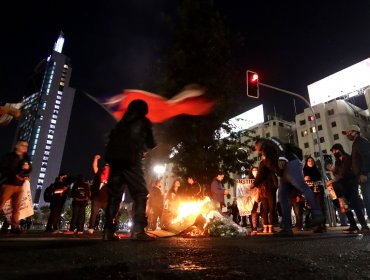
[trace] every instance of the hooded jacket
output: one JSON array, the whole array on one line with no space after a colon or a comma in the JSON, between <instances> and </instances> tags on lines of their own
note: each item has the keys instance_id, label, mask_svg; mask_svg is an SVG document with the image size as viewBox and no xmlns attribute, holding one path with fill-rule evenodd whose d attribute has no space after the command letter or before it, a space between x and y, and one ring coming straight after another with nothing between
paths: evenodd
<instances>
[{"instance_id":1,"label":"hooded jacket","mask_svg":"<svg viewBox=\"0 0 370 280\"><path fill-rule=\"evenodd\" d=\"M143 153L149 149L153 149L156 145L152 131L152 126L150 121L145 116L147 113L147 106L145 102L140 100L136 100L130 103L128 110L123 117L118 123L115 128L111 131L105 153L105 159L108 163L113 161L128 162L135 162L142 159ZM135 106L132 106L133 102Z\"/></svg>"}]
</instances>

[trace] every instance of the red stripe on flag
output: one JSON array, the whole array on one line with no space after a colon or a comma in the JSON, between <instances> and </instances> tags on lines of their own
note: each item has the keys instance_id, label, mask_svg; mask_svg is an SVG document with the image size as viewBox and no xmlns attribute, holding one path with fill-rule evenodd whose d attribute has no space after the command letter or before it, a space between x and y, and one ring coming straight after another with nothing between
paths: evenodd
<instances>
[{"instance_id":1,"label":"red stripe on flag","mask_svg":"<svg viewBox=\"0 0 370 280\"><path fill-rule=\"evenodd\" d=\"M133 100L140 99L145 101L148 105L149 111L147 117L154 123L159 123L176 116L184 114L189 115L205 115L211 112L215 103L201 95L195 96L193 91L184 92L181 99L166 99L158 95L148 92L140 90L125 90L118 110L114 114L117 119L121 119L124 114L127 110L128 106Z\"/></svg>"}]
</instances>

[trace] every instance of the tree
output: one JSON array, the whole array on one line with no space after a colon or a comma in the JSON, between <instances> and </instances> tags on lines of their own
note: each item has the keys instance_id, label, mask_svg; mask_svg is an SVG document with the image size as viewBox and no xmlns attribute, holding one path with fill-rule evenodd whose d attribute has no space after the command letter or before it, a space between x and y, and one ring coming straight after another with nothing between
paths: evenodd
<instances>
[{"instance_id":1,"label":"tree","mask_svg":"<svg viewBox=\"0 0 370 280\"><path fill-rule=\"evenodd\" d=\"M231 128L227 120L243 111L241 99L244 98L244 69L236 64L232 56L232 51L243 46L243 39L236 34L232 34L225 26L225 20L215 8L213 0L184 0L178 9L177 18L167 18L174 34L173 44L163 51L157 70L158 77L155 92L161 92L164 96L169 97L179 91L186 85L195 83L206 88L206 92L209 97L217 101L217 105L214 111L209 116L200 117L179 116L155 127L156 136L161 147L153 153L153 157L168 155L170 149L176 152L171 161L175 164L174 173L179 176L183 176L188 173L192 173L201 184L208 184L215 175L218 169L222 168L226 175L231 172L237 173L241 165L235 158L236 149L243 145L250 149L251 138L246 137L243 142L237 134L232 134L229 138L221 139L218 130L222 127L230 133Z\"/></svg>"}]
</instances>

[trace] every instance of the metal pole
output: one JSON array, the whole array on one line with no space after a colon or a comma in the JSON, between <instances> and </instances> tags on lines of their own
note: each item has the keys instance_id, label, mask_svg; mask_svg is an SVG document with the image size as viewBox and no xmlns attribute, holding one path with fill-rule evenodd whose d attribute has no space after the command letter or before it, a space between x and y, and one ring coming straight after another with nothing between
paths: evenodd
<instances>
[{"instance_id":1,"label":"metal pole","mask_svg":"<svg viewBox=\"0 0 370 280\"><path fill-rule=\"evenodd\" d=\"M313 115L314 119L314 124L316 131L316 138L318 146L319 152L320 161L322 176L323 181L324 185L324 188L326 188L326 184L327 180L326 177L326 173L324 165L325 161L324 160L319 137L318 132L318 128L315 113L311 105L307 99L300 95L296 93L279 88L266 84L260 82L259 85L279 91L290 95L294 96L303 100L310 109ZM336 223L335 210L333 215L333 209L328 208L329 219L329 225L332 226L336 226Z\"/></svg>"}]
</instances>

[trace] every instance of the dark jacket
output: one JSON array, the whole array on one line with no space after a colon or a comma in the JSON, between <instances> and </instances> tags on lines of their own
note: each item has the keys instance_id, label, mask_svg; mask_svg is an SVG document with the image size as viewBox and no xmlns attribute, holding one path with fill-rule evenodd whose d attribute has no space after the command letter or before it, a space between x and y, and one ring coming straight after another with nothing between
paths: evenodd
<instances>
[{"instance_id":1,"label":"dark jacket","mask_svg":"<svg viewBox=\"0 0 370 280\"><path fill-rule=\"evenodd\" d=\"M338 197L340 197L346 194L352 190L349 189L358 187L356 176L352 170L352 167L351 156L345 153L342 155L342 159L337 158L335 162L335 164L333 174L334 175L336 179L333 183L334 189Z\"/></svg>"},{"instance_id":2,"label":"dark jacket","mask_svg":"<svg viewBox=\"0 0 370 280\"><path fill-rule=\"evenodd\" d=\"M153 149L156 145L153 135L151 122L144 115L139 112L132 111L128 111L111 132L109 136L109 141L106 148L105 155L105 161L111 163L112 161L131 162L136 162L142 159L144 152L149 149Z\"/></svg>"},{"instance_id":3,"label":"dark jacket","mask_svg":"<svg viewBox=\"0 0 370 280\"><path fill-rule=\"evenodd\" d=\"M0 161L0 171L2 179L3 184L19 186L23 185L24 180L17 178L17 174L20 178L28 177L31 171L31 165L29 157L25 154L22 159L14 152L13 152L4 156ZM28 164L30 167L28 170L23 170L22 168L24 164Z\"/></svg>"},{"instance_id":4,"label":"dark jacket","mask_svg":"<svg viewBox=\"0 0 370 280\"><path fill-rule=\"evenodd\" d=\"M283 143L279 140L275 138L262 138L261 140L260 138L261 144L261 151L262 153L265 157L265 165L271 172L275 172L276 173L280 176L282 175L282 170L279 169L278 164L279 159L285 159L289 161L299 159L297 155L291 150L290 149L286 149L286 144Z\"/></svg>"},{"instance_id":5,"label":"dark jacket","mask_svg":"<svg viewBox=\"0 0 370 280\"><path fill-rule=\"evenodd\" d=\"M150 188L149 192L148 207L153 209L162 210L164 206L164 200L161 189L155 186L154 186Z\"/></svg>"},{"instance_id":6,"label":"dark jacket","mask_svg":"<svg viewBox=\"0 0 370 280\"><path fill-rule=\"evenodd\" d=\"M87 205L90 195L90 188L88 184L86 182L82 181L76 181L73 186L72 189L72 195L71 195L73 199L72 205Z\"/></svg>"},{"instance_id":7,"label":"dark jacket","mask_svg":"<svg viewBox=\"0 0 370 280\"><path fill-rule=\"evenodd\" d=\"M193 184L188 184L187 182L184 186L184 188L181 192L181 196L185 197L183 198L195 199L200 197L201 195L201 187L198 182L194 182Z\"/></svg>"},{"instance_id":8,"label":"dark jacket","mask_svg":"<svg viewBox=\"0 0 370 280\"><path fill-rule=\"evenodd\" d=\"M352 145L352 168L356 176L364 175L367 176L370 172L370 142L365 138L361 136L358 136L354 141Z\"/></svg>"},{"instance_id":9,"label":"dark jacket","mask_svg":"<svg viewBox=\"0 0 370 280\"><path fill-rule=\"evenodd\" d=\"M262 160L259 165L258 168L257 177L255 178L254 185L256 187L262 187L262 185L265 187L266 191L271 192L276 192L278 184L278 180L277 177L274 172L271 172L269 168L266 165L266 161Z\"/></svg>"}]
</instances>

